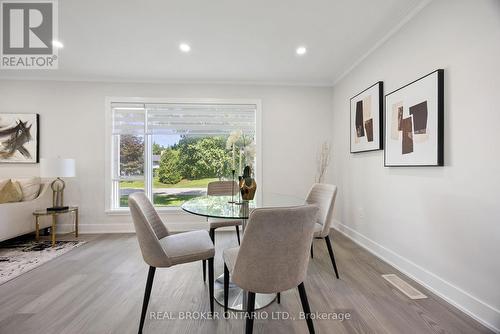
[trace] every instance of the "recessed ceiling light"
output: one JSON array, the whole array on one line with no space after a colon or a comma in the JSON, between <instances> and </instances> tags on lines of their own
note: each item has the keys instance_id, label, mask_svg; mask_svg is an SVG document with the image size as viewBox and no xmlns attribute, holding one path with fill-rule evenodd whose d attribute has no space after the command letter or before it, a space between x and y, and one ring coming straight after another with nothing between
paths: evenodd
<instances>
[{"instance_id":1,"label":"recessed ceiling light","mask_svg":"<svg viewBox=\"0 0 500 334\"><path fill-rule=\"evenodd\" d=\"M179 46L179 49L183 52L188 53L186 52L190 52L191 48L189 44L185 43L181 43Z\"/></svg>"},{"instance_id":2,"label":"recessed ceiling light","mask_svg":"<svg viewBox=\"0 0 500 334\"><path fill-rule=\"evenodd\" d=\"M303 55L307 53L307 50L305 46L299 46L296 50L296 54L299 55Z\"/></svg>"},{"instance_id":3,"label":"recessed ceiling light","mask_svg":"<svg viewBox=\"0 0 500 334\"><path fill-rule=\"evenodd\" d=\"M57 40L53 40L52 43L52 44L55 48L59 48L60 49L64 47L63 43Z\"/></svg>"}]
</instances>

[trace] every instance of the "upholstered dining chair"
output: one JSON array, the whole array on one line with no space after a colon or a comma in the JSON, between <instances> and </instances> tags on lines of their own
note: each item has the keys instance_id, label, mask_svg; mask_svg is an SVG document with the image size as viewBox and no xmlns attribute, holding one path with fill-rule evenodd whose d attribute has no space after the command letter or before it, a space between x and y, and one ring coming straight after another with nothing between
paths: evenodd
<instances>
[{"instance_id":1,"label":"upholstered dining chair","mask_svg":"<svg viewBox=\"0 0 500 334\"><path fill-rule=\"evenodd\" d=\"M237 199L239 191L238 184L234 181L215 181L209 183L207 187L207 195L214 196L229 196L233 193ZM220 227L235 226L238 242L240 245L240 239L239 228L242 224L241 220L228 219L220 218L208 218L208 222L210 227L209 233L215 245L215 230Z\"/></svg>"},{"instance_id":2,"label":"upholstered dining chair","mask_svg":"<svg viewBox=\"0 0 500 334\"><path fill-rule=\"evenodd\" d=\"M212 181L207 186L207 195L214 196L228 196L233 194L237 197L239 191L238 184L234 181ZM207 218L209 225L209 234L212 241L215 246L215 230L220 227L235 226L237 236L238 244L240 244L240 239L239 228L242 224L241 220L228 219L222 218ZM203 271L203 277L204 283L206 280L206 261L202 261Z\"/></svg>"},{"instance_id":3,"label":"upholstered dining chair","mask_svg":"<svg viewBox=\"0 0 500 334\"><path fill-rule=\"evenodd\" d=\"M214 308L213 296L214 288L214 273L213 268L215 251L214 246L207 232L203 230L174 234L170 234L152 204L143 192L137 192L130 195L128 201L132 217L143 259L149 266L149 271L145 291L139 328L139 333L142 333L146 313L150 297L155 272L156 268L169 267L185 263L208 260L209 274L209 286L210 310L213 314Z\"/></svg>"},{"instance_id":4,"label":"upholstered dining chair","mask_svg":"<svg viewBox=\"0 0 500 334\"><path fill-rule=\"evenodd\" d=\"M315 225L314 234L314 238L320 238L325 240L336 277L339 278L339 276L333 250L329 236L330 228L333 218L333 213L337 190L337 186L329 184L323 184L315 183L312 187L306 199L306 203L317 205L320 209L317 221ZM311 245L311 257L314 257L313 246L313 242Z\"/></svg>"},{"instance_id":5,"label":"upholstered dining chair","mask_svg":"<svg viewBox=\"0 0 500 334\"><path fill-rule=\"evenodd\" d=\"M267 208L255 209L250 215L240 247L226 249L223 253L224 265L224 311L227 312L229 279L231 274L233 283L248 292L246 315L246 333L252 333L255 305L255 293L279 293L297 287L298 289L309 332L314 334L314 329L304 283L306 277L309 260L309 248L312 241L316 219L319 209L314 205L304 205L295 207L281 208Z\"/></svg>"}]
</instances>

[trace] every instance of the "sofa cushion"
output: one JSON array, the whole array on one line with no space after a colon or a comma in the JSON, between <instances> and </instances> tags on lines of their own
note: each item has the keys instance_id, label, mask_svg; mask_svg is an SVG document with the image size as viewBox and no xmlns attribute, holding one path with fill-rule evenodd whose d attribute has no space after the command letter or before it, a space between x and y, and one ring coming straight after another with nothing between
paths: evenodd
<instances>
[{"instance_id":1,"label":"sofa cushion","mask_svg":"<svg viewBox=\"0 0 500 334\"><path fill-rule=\"evenodd\" d=\"M22 200L22 192L20 184L17 182L9 180L1 190L0 188L0 204L14 202L18 202Z\"/></svg>"},{"instance_id":2,"label":"sofa cushion","mask_svg":"<svg viewBox=\"0 0 500 334\"><path fill-rule=\"evenodd\" d=\"M15 181L19 183L21 187L22 193L22 201L28 201L36 199L38 196L40 191L41 181L39 177L31 177L29 178L25 178L13 179L13 181Z\"/></svg>"}]
</instances>

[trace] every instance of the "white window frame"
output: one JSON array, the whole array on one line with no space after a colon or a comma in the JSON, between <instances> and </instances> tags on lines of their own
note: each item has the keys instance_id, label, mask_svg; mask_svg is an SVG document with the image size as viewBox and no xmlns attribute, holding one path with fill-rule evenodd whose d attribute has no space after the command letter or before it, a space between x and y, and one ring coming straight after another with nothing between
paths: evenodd
<instances>
[{"instance_id":1,"label":"white window frame","mask_svg":"<svg viewBox=\"0 0 500 334\"><path fill-rule=\"evenodd\" d=\"M255 142L256 150L255 179L261 190L256 193L256 200L261 201L263 180L262 173L263 169L262 152L262 104L260 99L227 99L205 98L159 98L137 97L126 97L106 96L105 101L105 182L104 186L105 200L105 212L108 214L129 214L129 208L114 208L112 204L117 191L113 185L113 162L112 117L112 103L130 103L153 104L169 103L174 104L188 104L192 103L205 104L251 104L256 106ZM144 176L145 188L145 193L150 193L152 185L152 169L150 165L152 152L146 135L145 140L145 170L148 171ZM157 207L157 212L174 213L183 210L179 207Z\"/></svg>"}]
</instances>

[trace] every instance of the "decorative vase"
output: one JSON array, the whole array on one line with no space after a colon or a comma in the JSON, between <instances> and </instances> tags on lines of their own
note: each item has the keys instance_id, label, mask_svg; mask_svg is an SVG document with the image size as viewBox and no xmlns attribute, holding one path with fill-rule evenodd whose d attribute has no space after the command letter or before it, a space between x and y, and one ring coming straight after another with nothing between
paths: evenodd
<instances>
[{"instance_id":1,"label":"decorative vase","mask_svg":"<svg viewBox=\"0 0 500 334\"><path fill-rule=\"evenodd\" d=\"M257 185L254 178L251 177L251 170L250 166L246 166L243 172L243 176L241 177L239 187L240 185L240 191L242 199L245 201L253 200L254 198L257 187Z\"/></svg>"}]
</instances>

